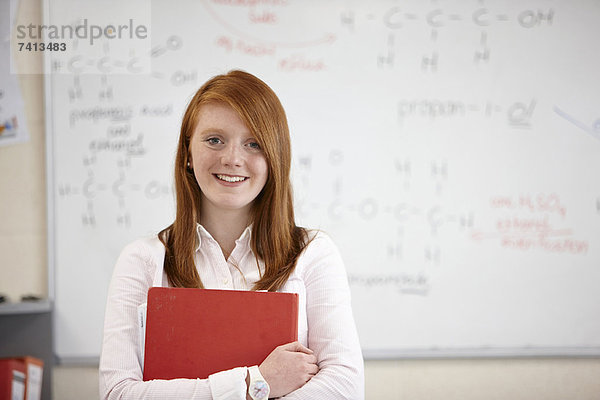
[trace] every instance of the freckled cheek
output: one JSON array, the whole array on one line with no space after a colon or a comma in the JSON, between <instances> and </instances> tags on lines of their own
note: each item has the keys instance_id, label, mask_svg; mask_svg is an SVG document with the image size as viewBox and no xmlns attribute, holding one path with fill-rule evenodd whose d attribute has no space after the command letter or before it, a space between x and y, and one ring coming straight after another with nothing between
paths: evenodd
<instances>
[{"instance_id":1,"label":"freckled cheek","mask_svg":"<svg viewBox=\"0 0 600 400\"><path fill-rule=\"evenodd\" d=\"M256 175L260 175L263 181L263 186L266 181L267 181L268 175L268 165L266 159L263 157L261 157L255 160L254 159L253 166L254 172Z\"/></svg>"},{"instance_id":2,"label":"freckled cheek","mask_svg":"<svg viewBox=\"0 0 600 400\"><path fill-rule=\"evenodd\" d=\"M202 176L198 174L198 170L196 169L194 169L194 174L196 182L201 189L204 185L204 182L202 180Z\"/></svg>"}]
</instances>

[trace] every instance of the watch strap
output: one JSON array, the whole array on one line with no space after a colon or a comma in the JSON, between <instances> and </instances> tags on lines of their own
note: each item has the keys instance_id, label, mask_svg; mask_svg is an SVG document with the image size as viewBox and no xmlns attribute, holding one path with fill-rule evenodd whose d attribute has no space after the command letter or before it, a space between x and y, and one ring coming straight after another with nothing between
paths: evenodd
<instances>
[{"instance_id":1,"label":"watch strap","mask_svg":"<svg viewBox=\"0 0 600 400\"><path fill-rule=\"evenodd\" d=\"M249 378L248 395L254 400L267 400L270 392L270 388L268 384L260 372L258 366L252 366L248 368Z\"/></svg>"}]
</instances>

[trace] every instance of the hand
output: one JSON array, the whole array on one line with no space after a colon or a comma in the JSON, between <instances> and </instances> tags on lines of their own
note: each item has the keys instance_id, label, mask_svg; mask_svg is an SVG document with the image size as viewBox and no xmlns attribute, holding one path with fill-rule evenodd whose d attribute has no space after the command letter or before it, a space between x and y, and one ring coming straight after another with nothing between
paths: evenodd
<instances>
[{"instance_id":1,"label":"hand","mask_svg":"<svg viewBox=\"0 0 600 400\"><path fill-rule=\"evenodd\" d=\"M313 377L318 372L317 359L312 350L309 349L298 342L292 342L278 347L271 352L264 361L260 364L259 369L262 375L270 387L270 397L281 397L301 387Z\"/></svg>"}]
</instances>

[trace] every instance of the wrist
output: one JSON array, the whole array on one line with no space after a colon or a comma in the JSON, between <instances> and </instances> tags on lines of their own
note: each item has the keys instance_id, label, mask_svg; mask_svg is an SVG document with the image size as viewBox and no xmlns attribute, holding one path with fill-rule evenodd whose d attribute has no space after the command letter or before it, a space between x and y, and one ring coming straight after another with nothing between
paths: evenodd
<instances>
[{"instance_id":1,"label":"wrist","mask_svg":"<svg viewBox=\"0 0 600 400\"><path fill-rule=\"evenodd\" d=\"M246 400L252 400L249 394L248 390L250 381L249 372L247 369L246 379L245 377L246 389L246 397L245 395Z\"/></svg>"},{"instance_id":2,"label":"wrist","mask_svg":"<svg viewBox=\"0 0 600 400\"><path fill-rule=\"evenodd\" d=\"M248 368L248 372L246 380L247 384L247 394L246 398L253 400L267 400L269 396L270 390L269 385L262 375L257 365Z\"/></svg>"}]
</instances>

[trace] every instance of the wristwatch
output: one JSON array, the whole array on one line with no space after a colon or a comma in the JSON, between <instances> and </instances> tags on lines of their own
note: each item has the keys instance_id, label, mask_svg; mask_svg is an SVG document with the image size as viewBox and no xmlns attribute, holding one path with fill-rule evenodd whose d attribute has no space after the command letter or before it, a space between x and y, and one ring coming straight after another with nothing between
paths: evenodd
<instances>
[{"instance_id":1,"label":"wristwatch","mask_svg":"<svg viewBox=\"0 0 600 400\"><path fill-rule=\"evenodd\" d=\"M249 381L248 392L249 396L254 400L267 400L270 392L270 388L268 384L261 374L258 366L253 366L248 368L250 383Z\"/></svg>"}]
</instances>

